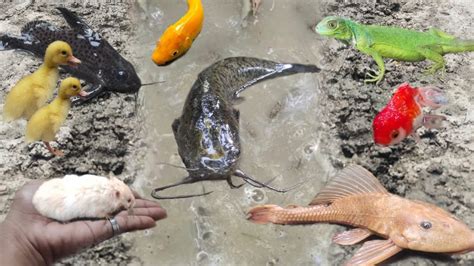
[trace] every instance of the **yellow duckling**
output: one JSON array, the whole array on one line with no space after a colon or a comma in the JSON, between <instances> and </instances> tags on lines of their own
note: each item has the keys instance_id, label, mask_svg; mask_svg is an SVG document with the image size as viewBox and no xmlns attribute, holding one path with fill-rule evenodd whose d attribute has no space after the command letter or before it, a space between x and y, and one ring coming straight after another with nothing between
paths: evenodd
<instances>
[{"instance_id":1,"label":"yellow duckling","mask_svg":"<svg viewBox=\"0 0 474 266\"><path fill-rule=\"evenodd\" d=\"M63 80L61 83L57 97L49 104L39 109L31 118L28 122L26 132L26 139L28 142L39 141L43 141L49 151L56 156L62 156L64 153L50 146L49 142L55 140L55 136L59 129L66 119L71 105L70 98L77 95L84 97L87 96L87 92L82 91L80 81L76 78L71 77Z\"/></svg>"},{"instance_id":2,"label":"yellow duckling","mask_svg":"<svg viewBox=\"0 0 474 266\"><path fill-rule=\"evenodd\" d=\"M59 76L58 66L68 64L74 66L82 62L74 56L70 45L62 41L55 41L48 46L45 53L44 62L35 72L21 79L8 94L4 105L3 114L5 121L12 121L23 117L28 120L32 115L50 99L56 86Z\"/></svg>"}]
</instances>

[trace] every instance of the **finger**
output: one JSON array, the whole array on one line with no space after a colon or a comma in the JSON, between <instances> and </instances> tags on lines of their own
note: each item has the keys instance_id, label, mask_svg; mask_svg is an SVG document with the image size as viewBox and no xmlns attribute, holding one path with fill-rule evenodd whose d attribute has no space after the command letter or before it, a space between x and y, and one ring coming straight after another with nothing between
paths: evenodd
<instances>
[{"instance_id":1,"label":"finger","mask_svg":"<svg viewBox=\"0 0 474 266\"><path fill-rule=\"evenodd\" d=\"M135 208L143 208L156 207L161 208L161 205L158 203L154 201L139 199L135 201Z\"/></svg>"},{"instance_id":2,"label":"finger","mask_svg":"<svg viewBox=\"0 0 474 266\"><path fill-rule=\"evenodd\" d=\"M128 232L147 229L154 227L156 223L154 219L148 216L116 216L115 218L118 224L120 229L120 233Z\"/></svg>"},{"instance_id":3,"label":"finger","mask_svg":"<svg viewBox=\"0 0 474 266\"><path fill-rule=\"evenodd\" d=\"M130 215L128 211L124 211L120 212L117 216L126 216L124 217L130 216L146 216L151 218L156 221L159 220L163 219L167 217L167 213L166 210L160 207L151 207L147 208L135 208L133 209L133 213L134 214Z\"/></svg>"}]
</instances>

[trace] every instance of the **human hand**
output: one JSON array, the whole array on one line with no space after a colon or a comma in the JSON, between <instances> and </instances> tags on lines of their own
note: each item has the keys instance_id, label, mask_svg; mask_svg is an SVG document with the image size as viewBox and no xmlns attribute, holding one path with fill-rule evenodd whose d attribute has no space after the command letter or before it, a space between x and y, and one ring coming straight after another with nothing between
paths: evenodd
<instances>
[{"instance_id":1,"label":"human hand","mask_svg":"<svg viewBox=\"0 0 474 266\"><path fill-rule=\"evenodd\" d=\"M73 254L83 249L99 243L114 236L111 223L107 220L96 220L92 221L82 220L63 224L38 214L32 203L32 197L42 182L37 180L27 184L16 193L10 210L4 222L0 224L0 256L4 265L30 265L51 264L57 260ZM132 216L126 211L119 212L115 217L120 229L120 233L151 228L156 225L155 221L165 218L167 213L158 203L142 199L137 194Z\"/></svg>"}]
</instances>

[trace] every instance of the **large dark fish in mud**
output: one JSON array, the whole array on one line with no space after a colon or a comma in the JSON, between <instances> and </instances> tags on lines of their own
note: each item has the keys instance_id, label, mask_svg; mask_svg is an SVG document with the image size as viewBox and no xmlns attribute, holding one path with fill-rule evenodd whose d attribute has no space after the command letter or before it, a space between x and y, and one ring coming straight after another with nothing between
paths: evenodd
<instances>
[{"instance_id":1,"label":"large dark fish in mud","mask_svg":"<svg viewBox=\"0 0 474 266\"><path fill-rule=\"evenodd\" d=\"M172 198L182 198L205 195L209 193L170 197L159 196L158 192L171 187L208 180L226 180L232 188L241 187L233 184L230 177L235 176L242 178L246 182L257 187L266 187L277 191L284 192L273 188L250 177L238 168L241 151L239 132L239 111L232 106L239 98L239 94L252 85L264 80L300 73L313 73L321 70L314 65L290 64L274 62L255 58L241 57L232 57L217 62L207 68L199 74L188 95L181 116L173 122L172 127L178 147L179 154L189 175L180 182L170 185L158 188L153 191L152 196L159 199Z\"/></svg>"},{"instance_id":2,"label":"large dark fish in mud","mask_svg":"<svg viewBox=\"0 0 474 266\"><path fill-rule=\"evenodd\" d=\"M37 56L42 58L48 45L54 41L59 40L67 42L72 48L75 56L79 58L83 62L77 67L61 66L64 70L74 76L84 80L91 85L86 91L90 94L83 99L74 99L75 104L88 100L100 94L105 91L112 91L124 93L136 93L141 86L141 82L132 64L125 59L104 39L81 19L69 10L65 8L57 8L71 28L58 28L45 21L35 21L27 23L21 30L21 37L18 38L6 35L0 36L0 50L15 49L25 50L31 52Z\"/></svg>"}]
</instances>

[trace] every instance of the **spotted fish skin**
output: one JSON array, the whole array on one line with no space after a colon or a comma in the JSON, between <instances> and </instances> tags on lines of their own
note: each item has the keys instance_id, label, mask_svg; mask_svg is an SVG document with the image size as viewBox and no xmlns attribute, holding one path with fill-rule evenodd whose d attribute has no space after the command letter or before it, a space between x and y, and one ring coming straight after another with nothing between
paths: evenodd
<instances>
[{"instance_id":1,"label":"spotted fish skin","mask_svg":"<svg viewBox=\"0 0 474 266\"><path fill-rule=\"evenodd\" d=\"M27 23L21 31L21 36L18 38L6 35L0 36L0 50L17 49L25 50L31 52L37 56L42 58L48 45L55 40L61 40L70 44L75 54L82 62L78 67L61 66L64 70L72 75L84 80L91 85L89 98L96 96L105 91L112 91L124 93L134 93L138 91L141 86L141 82L132 64L125 59L104 39L81 19L69 10L65 8L57 8L71 28L59 28L45 21L35 21Z\"/></svg>"},{"instance_id":2,"label":"spotted fish skin","mask_svg":"<svg viewBox=\"0 0 474 266\"><path fill-rule=\"evenodd\" d=\"M181 116L175 120L172 126L175 138L178 146L178 150L183 162L188 170L190 177L200 180L218 179L223 180L227 179L235 173L241 153L239 131L239 111L232 106L238 98L240 93L251 86L261 81L299 73L312 73L321 71L316 65L291 64L281 63L250 57L230 57L217 62L202 71L193 85L186 99Z\"/></svg>"}]
</instances>

